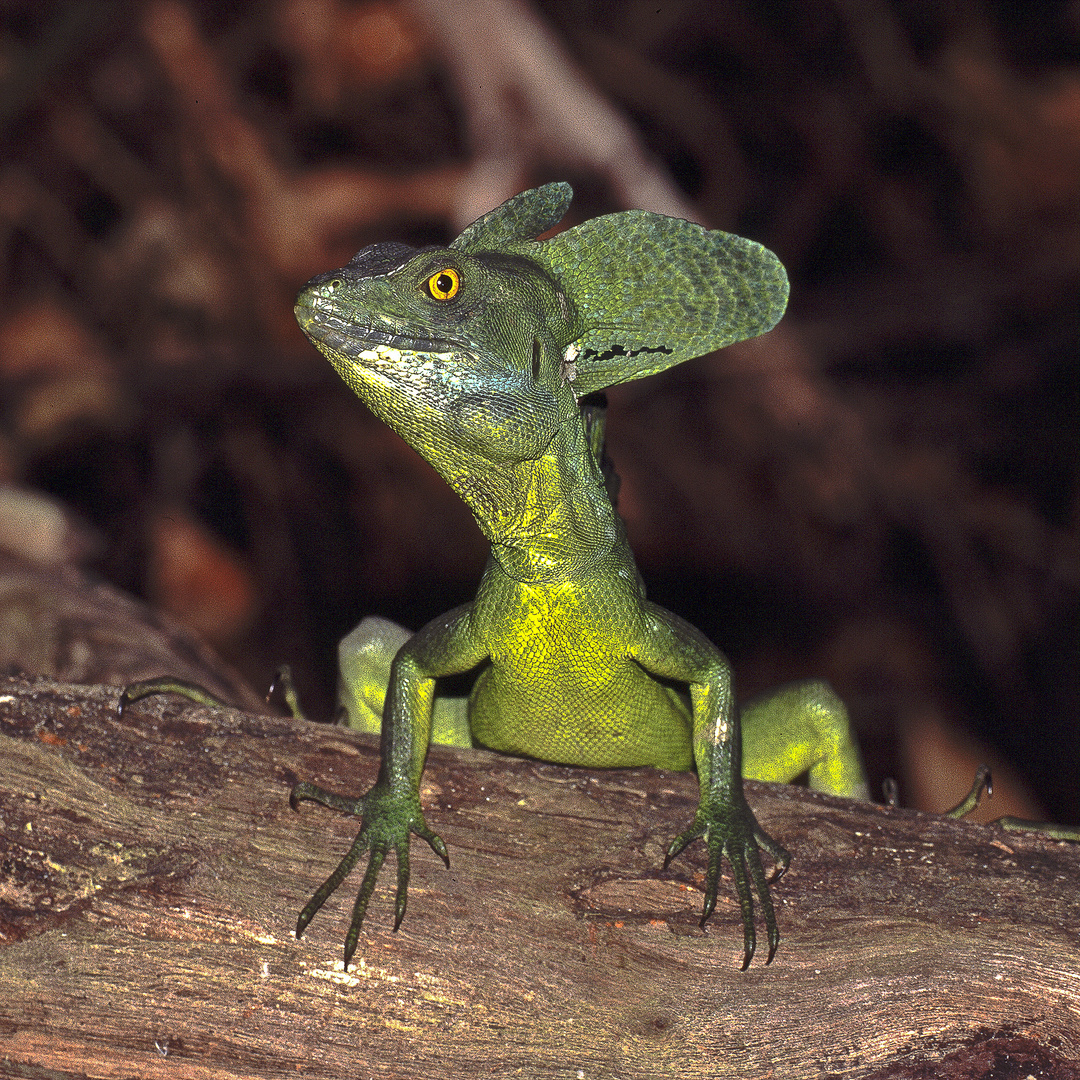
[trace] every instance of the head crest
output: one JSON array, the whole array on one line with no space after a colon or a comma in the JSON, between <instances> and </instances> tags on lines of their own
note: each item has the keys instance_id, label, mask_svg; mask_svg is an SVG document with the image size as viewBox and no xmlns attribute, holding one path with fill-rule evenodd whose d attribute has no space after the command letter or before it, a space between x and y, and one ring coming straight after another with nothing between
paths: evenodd
<instances>
[{"instance_id":1,"label":"head crest","mask_svg":"<svg viewBox=\"0 0 1080 1080\"><path fill-rule=\"evenodd\" d=\"M553 183L515 196L468 227L450 247L468 253L484 250L512 251L540 263L559 284L575 308L577 334L568 347L576 366L575 391L580 395L654 373L729 344L764 333L777 323L785 310L788 294L788 278L776 255L756 242L681 220L636 209L593 219L539 243L532 238L561 221L573 194L569 184Z\"/></svg>"}]
</instances>

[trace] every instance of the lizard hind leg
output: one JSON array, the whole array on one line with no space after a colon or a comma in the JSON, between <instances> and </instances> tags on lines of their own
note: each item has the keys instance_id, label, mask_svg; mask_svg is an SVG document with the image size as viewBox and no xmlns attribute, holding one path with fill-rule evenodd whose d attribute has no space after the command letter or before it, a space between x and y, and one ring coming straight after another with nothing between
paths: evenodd
<instances>
[{"instance_id":1,"label":"lizard hind leg","mask_svg":"<svg viewBox=\"0 0 1080 1080\"><path fill-rule=\"evenodd\" d=\"M806 773L813 789L853 798L869 799L867 784L845 706L829 685L822 681L808 681L789 685L755 699L743 707L741 714L743 741L743 775L749 779L786 783Z\"/></svg>"},{"instance_id":2,"label":"lizard hind leg","mask_svg":"<svg viewBox=\"0 0 1080 1080\"><path fill-rule=\"evenodd\" d=\"M381 730L385 699L393 660L398 651L412 636L411 632L388 619L376 616L367 616L340 642L338 650L339 664L338 705L342 723L351 729L377 735ZM467 698L446 696L437 693L434 706L431 742L467 748L473 746L467 716Z\"/></svg>"}]
</instances>

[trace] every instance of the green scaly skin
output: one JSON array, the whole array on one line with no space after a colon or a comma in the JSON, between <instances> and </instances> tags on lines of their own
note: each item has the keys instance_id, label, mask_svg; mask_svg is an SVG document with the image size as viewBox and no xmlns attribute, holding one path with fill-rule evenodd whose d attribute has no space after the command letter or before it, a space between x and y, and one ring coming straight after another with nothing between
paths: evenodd
<instances>
[{"instance_id":1,"label":"green scaly skin","mask_svg":"<svg viewBox=\"0 0 1080 1080\"><path fill-rule=\"evenodd\" d=\"M492 547L475 600L435 619L399 647L391 666L381 725L381 765L375 785L360 799L342 798L303 782L292 791L292 803L309 798L362 817L362 827L347 856L298 917L298 936L361 857L370 855L344 948L348 967L381 865L390 850L397 854L396 930L405 912L411 832L425 839L448 866L446 847L425 823L417 791L431 735L435 679L484 665L467 702L471 741L511 754L588 767L697 768L701 799L693 823L669 845L667 862L700 837L709 848L702 926L715 908L722 859L729 860L742 913L745 969L755 952L754 894L765 922L771 961L780 938L760 851L777 861L776 878L788 866L789 854L762 831L744 797L740 764L742 745L728 662L694 627L646 599L622 525L605 490L594 431L587 432L579 399L605 387L647 375L773 327L787 304L787 275L773 254L751 241L637 210L594 219L540 243L533 237L559 223L573 195L568 184L556 183L522 193L470 225L446 250L383 244L363 249L345 268L314 278L299 295L295 313L305 333L371 410L425 457L468 504ZM814 683L801 706L815 712L825 692ZM837 782L857 788L861 774ZM670 683L688 688L689 705ZM765 704L764 719L784 710Z\"/></svg>"}]
</instances>

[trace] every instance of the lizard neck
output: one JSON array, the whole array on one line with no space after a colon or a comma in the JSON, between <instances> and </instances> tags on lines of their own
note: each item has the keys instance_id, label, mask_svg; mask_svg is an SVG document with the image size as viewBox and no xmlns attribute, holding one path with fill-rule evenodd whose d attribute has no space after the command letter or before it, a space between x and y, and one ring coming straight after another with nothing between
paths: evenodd
<instances>
[{"instance_id":1,"label":"lizard neck","mask_svg":"<svg viewBox=\"0 0 1080 1080\"><path fill-rule=\"evenodd\" d=\"M576 580L625 540L621 522L611 504L585 435L580 415L576 415L559 430L544 454L539 459L510 463L486 463L463 474L446 478L472 510L480 527L492 544L492 557L508 576L518 581L538 584Z\"/></svg>"}]
</instances>

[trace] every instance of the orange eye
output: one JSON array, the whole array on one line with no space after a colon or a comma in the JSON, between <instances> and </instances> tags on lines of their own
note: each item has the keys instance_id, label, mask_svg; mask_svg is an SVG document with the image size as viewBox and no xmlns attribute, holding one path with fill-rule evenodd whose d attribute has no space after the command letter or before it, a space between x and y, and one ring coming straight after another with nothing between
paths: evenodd
<instances>
[{"instance_id":1,"label":"orange eye","mask_svg":"<svg viewBox=\"0 0 1080 1080\"><path fill-rule=\"evenodd\" d=\"M442 301L447 301L453 299L459 291L460 285L460 277L456 270L449 268L445 268L430 276L427 280L427 288L433 298Z\"/></svg>"}]
</instances>

